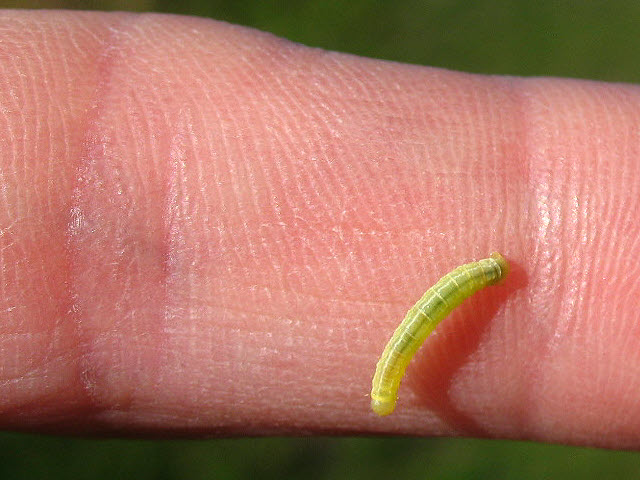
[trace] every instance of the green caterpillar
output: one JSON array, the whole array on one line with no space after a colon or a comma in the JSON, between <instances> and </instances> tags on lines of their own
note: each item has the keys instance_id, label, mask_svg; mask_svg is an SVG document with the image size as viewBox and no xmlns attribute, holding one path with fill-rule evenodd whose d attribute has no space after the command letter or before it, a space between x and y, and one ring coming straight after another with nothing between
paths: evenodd
<instances>
[{"instance_id":1,"label":"green caterpillar","mask_svg":"<svg viewBox=\"0 0 640 480\"><path fill-rule=\"evenodd\" d=\"M411 358L427 337L444 318L467 298L484 287L495 284L505 278L509 270L509 265L500 253L494 252L489 258L459 266L443 277L433 286L426 291L422 297L409 311L388 342L378 362L372 383L371 398L371 409L380 416L388 415L394 411L399 385Z\"/></svg>"}]
</instances>

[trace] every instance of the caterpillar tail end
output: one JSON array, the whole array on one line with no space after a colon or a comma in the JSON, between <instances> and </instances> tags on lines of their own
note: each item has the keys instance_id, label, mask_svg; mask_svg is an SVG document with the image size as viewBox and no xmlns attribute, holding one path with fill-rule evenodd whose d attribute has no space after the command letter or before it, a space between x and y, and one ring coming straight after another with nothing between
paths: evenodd
<instances>
[{"instance_id":1,"label":"caterpillar tail end","mask_svg":"<svg viewBox=\"0 0 640 480\"><path fill-rule=\"evenodd\" d=\"M372 397L371 402L371 410L379 416L386 416L390 414L394 411L395 407L395 399L390 399L392 400L387 399L383 400Z\"/></svg>"},{"instance_id":2,"label":"caterpillar tail end","mask_svg":"<svg viewBox=\"0 0 640 480\"><path fill-rule=\"evenodd\" d=\"M498 265L500 269L500 274L498 278L496 283L503 281L510 271L510 267L508 263L504 257L498 252L492 252L489 257L494 260Z\"/></svg>"}]
</instances>

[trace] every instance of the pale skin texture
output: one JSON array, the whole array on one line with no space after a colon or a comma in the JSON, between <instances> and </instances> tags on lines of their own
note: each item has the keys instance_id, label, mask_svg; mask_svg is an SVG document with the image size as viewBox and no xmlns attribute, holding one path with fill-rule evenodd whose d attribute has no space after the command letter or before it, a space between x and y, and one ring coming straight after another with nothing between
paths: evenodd
<instances>
[{"instance_id":1,"label":"pale skin texture","mask_svg":"<svg viewBox=\"0 0 640 480\"><path fill-rule=\"evenodd\" d=\"M637 87L560 79L486 77L378 61L306 48L256 31L202 19L170 16L55 12L5 12L0 15L0 426L5 429L162 435L217 435L339 433L490 436L623 448L640 448L640 91ZM424 344L406 371L395 415L379 419L369 408L370 379L383 346L410 306L444 271L496 249L503 253L513 268L506 283L481 291L458 308Z\"/></svg>"}]
</instances>

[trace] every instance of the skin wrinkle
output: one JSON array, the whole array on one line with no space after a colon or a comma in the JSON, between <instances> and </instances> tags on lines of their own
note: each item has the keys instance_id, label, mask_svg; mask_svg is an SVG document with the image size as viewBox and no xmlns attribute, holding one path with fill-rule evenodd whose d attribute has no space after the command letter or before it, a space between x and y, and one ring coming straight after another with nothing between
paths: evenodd
<instances>
[{"instance_id":1,"label":"skin wrinkle","mask_svg":"<svg viewBox=\"0 0 640 480\"><path fill-rule=\"evenodd\" d=\"M232 340L228 340L222 339L222 342L227 342L227 343L231 341ZM234 343L239 344L237 342Z\"/></svg>"},{"instance_id":2,"label":"skin wrinkle","mask_svg":"<svg viewBox=\"0 0 640 480\"><path fill-rule=\"evenodd\" d=\"M68 280L69 315L76 326L76 330L78 354L78 377L80 388L84 395L82 402L88 405L88 411L95 412L100 409L100 400L94 392L96 380L92 376L90 368L91 362L91 343L83 321L84 310L82 306L83 300L77 290L78 272L82 267L79 263L78 251L81 247L78 243L78 239L85 231L96 227L87 223L82 200L85 194L91 160L90 156L100 145L95 143L98 136L95 132L100 114L100 104L101 94L106 91L105 84L110 80L109 71L113 68L110 64L113 45L118 43L117 34L112 28L108 28L110 34L100 42L100 51L97 55L98 82L95 89L95 106L88 114L82 142L83 150L72 171L73 183L70 212L71 218L67 232Z\"/></svg>"},{"instance_id":3,"label":"skin wrinkle","mask_svg":"<svg viewBox=\"0 0 640 480\"><path fill-rule=\"evenodd\" d=\"M566 153L563 147L561 154L562 162L554 169L556 173L550 181L552 188L551 197L561 199L553 202L549 211L552 219L549 225L550 237L555 238L573 238L578 230L575 213L571 208L571 198L574 194L575 183L571 181L571 171L575 166L570 157L571 153ZM549 355L553 357L556 349L560 347L555 341L569 333L568 329L572 328L572 324L568 320L575 316L576 292L577 275L571 275L563 276L558 273L563 270L580 273L576 257L568 255L562 261L558 262L558 269L552 273L557 282L558 289L563 292L563 300L556 312L554 312L556 320L549 347ZM579 107L570 92L567 97L568 102L567 109L580 112ZM561 119L558 131L569 131L575 127ZM577 244L575 249L580 249L581 245ZM566 192L564 198L560 191ZM551 158L555 157L552 152Z\"/></svg>"},{"instance_id":4,"label":"skin wrinkle","mask_svg":"<svg viewBox=\"0 0 640 480\"><path fill-rule=\"evenodd\" d=\"M523 120L524 152L523 158L529 159L525 162L527 173L526 177L530 203L526 208L527 228L526 237L529 244L524 247L532 249L530 271L531 284L530 288L536 297L527 303L527 309L531 319L539 326L546 316L543 310L535 309L536 304L540 306L549 305L548 295L554 289L550 286L545 289L535 285L542 279L549 279L553 262L551 256L555 250L547 242L551 213L549 205L549 193L550 177L546 169L547 152L543 150L549 142L540 141L546 133L542 127L540 120L547 117L540 111L547 106L539 103L545 100L541 95L537 95L540 89L535 80L523 80L518 92L519 98L520 116ZM531 404L540 385L540 368L528 362L522 377L528 379L522 388L524 399L523 405ZM529 428L532 421L531 415L522 410L518 415L517 423L524 429ZM539 347L548 353L548 346L538 338ZM545 359L549 356L545 352L540 358ZM530 328L524 334L530 334Z\"/></svg>"},{"instance_id":5,"label":"skin wrinkle","mask_svg":"<svg viewBox=\"0 0 640 480\"><path fill-rule=\"evenodd\" d=\"M176 132L172 137L169 149L166 188L163 207L164 215L165 245L165 295L164 314L163 319L164 323L163 332L168 333L171 325L178 323L181 318L188 317L189 313L187 309L179 305L180 301L176 291L179 282L177 265L179 264L179 258L185 255L188 250L186 241L181 232L180 221L186 224L189 220L187 210L189 199L186 189L186 152L185 139L194 138L190 130L190 120L189 113L181 110L179 116ZM162 372L158 376L163 377Z\"/></svg>"},{"instance_id":6,"label":"skin wrinkle","mask_svg":"<svg viewBox=\"0 0 640 480\"><path fill-rule=\"evenodd\" d=\"M188 193L187 183L189 178L188 165L193 158L197 141L192 131L191 110L183 105L176 109L154 113L164 125L168 123L177 126L171 132L171 139L167 144L159 143L151 151L158 152L159 169L163 172L161 181L164 189L162 196L162 213L159 219L163 231L162 272L160 281L164 294L164 299L158 311L159 322L156 338L151 338L152 350L147 352L148 346L140 345L140 358L152 356L157 358L155 370L147 373L148 385L138 393L139 401L136 410L143 410L147 403L156 403L153 390L170 382L174 361L173 354L175 350L170 335L180 335L194 339L198 333L193 322L195 315L191 302L194 277L192 256L193 252L187 238L188 226L192 218L189 212L192 197ZM151 89L152 99L147 101L144 107L162 105L164 100L156 95L155 89ZM159 66L152 65L152 69L162 83L164 73ZM185 329L179 329L172 326L183 323L190 325ZM155 49L153 42L146 42L148 49ZM139 36L146 39L144 32L140 29ZM150 85L159 85L157 81L151 80ZM158 128L152 128L149 137L155 139L151 133ZM154 37L159 32L153 32ZM190 104L197 105L197 101Z\"/></svg>"},{"instance_id":7,"label":"skin wrinkle","mask_svg":"<svg viewBox=\"0 0 640 480\"><path fill-rule=\"evenodd\" d=\"M162 282L162 263L147 271L144 265L146 261L140 246L130 242L131 233L136 232L127 225L137 214L133 207L136 202L130 196L149 190L150 184L145 179L154 180L157 176L150 177L137 168L140 164L134 161L124 165L120 164L119 149L121 145L133 145L133 158L154 159L153 128L149 128L144 111L147 91L131 92L111 103L121 73L129 67L132 37L127 30L138 16L123 15L109 29L111 35L105 42L99 63L100 79L96 92L97 103L85 134L83 161L78 168L79 182L74 194L75 209L84 212L85 228L71 237L74 264L72 276L75 293L80 355L80 382L85 393L83 402L95 423L106 422L114 409L135 409L137 404L144 404L144 386L154 371L155 343L162 340L157 334L163 329L149 328L141 312L162 309L166 302L150 303L144 294L136 299L133 293L141 291L137 279L147 276L149 283ZM125 128L113 134L108 120L118 102L129 103L131 115L124 118ZM101 284L109 294L99 303L91 305L92 290ZM89 260L96 247L100 248L102 258ZM117 221L111 224L109 218L115 210L119 212ZM155 290L153 297L161 297L163 288ZM144 208L144 202L139 202L136 208ZM122 381L128 378L136 378L135 382ZM135 396L132 387L140 391ZM127 336L121 335L126 326ZM129 71L137 73L134 66ZM119 288L109 288L117 283ZM141 361L146 368L139 368Z\"/></svg>"}]
</instances>

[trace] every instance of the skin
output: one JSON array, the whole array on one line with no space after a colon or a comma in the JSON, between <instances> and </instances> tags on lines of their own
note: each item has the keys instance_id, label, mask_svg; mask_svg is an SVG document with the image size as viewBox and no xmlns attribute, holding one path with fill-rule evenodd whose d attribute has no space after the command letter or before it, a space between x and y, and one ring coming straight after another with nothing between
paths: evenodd
<instances>
[{"instance_id":1,"label":"skin","mask_svg":"<svg viewBox=\"0 0 640 480\"><path fill-rule=\"evenodd\" d=\"M640 90L633 86L561 79L488 77L392 63L305 48L257 31L198 18L152 15L7 11L0 14L0 426L4 429L127 435L387 434L488 436L622 448L640 448L640 168ZM446 271L496 250L502 252L513 267L508 280L466 301L430 336L407 369L394 415L380 419L369 410L371 378L383 346L410 306Z\"/></svg>"}]
</instances>

